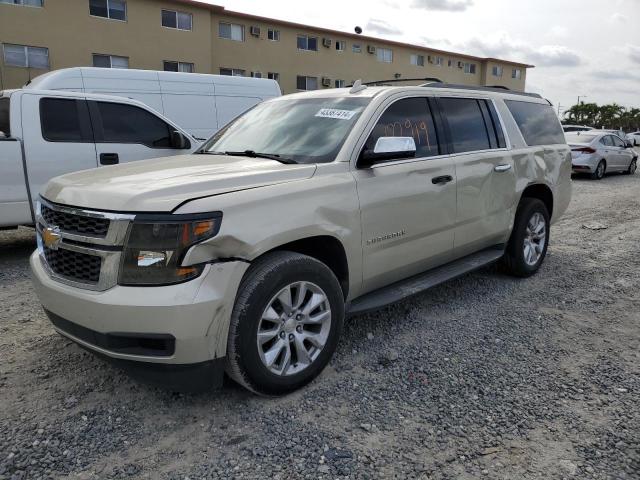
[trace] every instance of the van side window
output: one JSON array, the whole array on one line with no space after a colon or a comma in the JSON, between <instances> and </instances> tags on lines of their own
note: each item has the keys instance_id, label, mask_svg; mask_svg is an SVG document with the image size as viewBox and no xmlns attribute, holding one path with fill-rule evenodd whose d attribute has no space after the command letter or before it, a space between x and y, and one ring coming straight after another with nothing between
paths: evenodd
<instances>
[{"instance_id":1,"label":"van side window","mask_svg":"<svg viewBox=\"0 0 640 480\"><path fill-rule=\"evenodd\" d=\"M85 100L54 98L44 98L40 100L40 115L42 136L46 141L53 142L72 142L76 143L93 142L91 126L89 119L88 108Z\"/></svg>"},{"instance_id":2,"label":"van side window","mask_svg":"<svg viewBox=\"0 0 640 480\"><path fill-rule=\"evenodd\" d=\"M526 143L530 146L560 144L566 144L563 131L559 121L551 105L528 102L509 100L505 100L505 103L512 115L521 132Z\"/></svg>"},{"instance_id":3,"label":"van side window","mask_svg":"<svg viewBox=\"0 0 640 480\"><path fill-rule=\"evenodd\" d=\"M0 98L0 130L4 135L6 137L10 137L10 98Z\"/></svg>"},{"instance_id":4,"label":"van side window","mask_svg":"<svg viewBox=\"0 0 640 480\"><path fill-rule=\"evenodd\" d=\"M97 135L96 141L108 143L131 143L142 144L150 148L171 148L171 132L174 128L150 112L135 106L117 103L105 102L96 102L102 126L101 135Z\"/></svg>"},{"instance_id":5,"label":"van side window","mask_svg":"<svg viewBox=\"0 0 640 480\"><path fill-rule=\"evenodd\" d=\"M376 124L365 144L364 149L373 151L378 138L385 136L398 137L413 137L416 145L416 158L434 156L440 153L434 122L426 97L418 97L416 98L408 98L397 101L387 108Z\"/></svg>"},{"instance_id":6,"label":"van side window","mask_svg":"<svg viewBox=\"0 0 640 480\"><path fill-rule=\"evenodd\" d=\"M492 149L492 143L490 140L489 129L482 111L480 102L485 100L481 100L462 98L440 98L439 102L444 117L448 123L453 151L455 153L461 153L465 152ZM492 126L490 127L495 140L495 133Z\"/></svg>"}]
</instances>

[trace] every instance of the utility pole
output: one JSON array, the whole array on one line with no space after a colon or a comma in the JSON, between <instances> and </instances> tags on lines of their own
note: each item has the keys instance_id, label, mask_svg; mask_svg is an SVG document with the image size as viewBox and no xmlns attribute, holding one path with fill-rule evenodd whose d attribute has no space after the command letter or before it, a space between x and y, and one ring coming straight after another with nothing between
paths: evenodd
<instances>
[{"instance_id":1,"label":"utility pole","mask_svg":"<svg viewBox=\"0 0 640 480\"><path fill-rule=\"evenodd\" d=\"M587 96L585 95L579 95L578 98L577 105L580 105L580 98L587 98Z\"/></svg>"},{"instance_id":2,"label":"utility pole","mask_svg":"<svg viewBox=\"0 0 640 480\"><path fill-rule=\"evenodd\" d=\"M558 103L557 112L558 117L560 117L561 111L561 107L562 107L560 103Z\"/></svg>"}]
</instances>

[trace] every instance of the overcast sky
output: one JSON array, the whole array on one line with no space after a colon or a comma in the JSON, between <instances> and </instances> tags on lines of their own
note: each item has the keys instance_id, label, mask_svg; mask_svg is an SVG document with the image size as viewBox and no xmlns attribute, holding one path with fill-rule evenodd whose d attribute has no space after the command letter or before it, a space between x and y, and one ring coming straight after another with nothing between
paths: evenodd
<instances>
[{"instance_id":1,"label":"overcast sky","mask_svg":"<svg viewBox=\"0 0 640 480\"><path fill-rule=\"evenodd\" d=\"M304 2L289 0L205 0L232 10L351 32L357 24L364 29L363 34L474 55L495 57L533 64L537 67L528 70L526 90L543 94L557 107L559 101L565 109L576 103L578 95L587 95L586 102L608 103L616 102L622 105L640 107L640 0L324 0L320 2Z\"/></svg>"}]
</instances>

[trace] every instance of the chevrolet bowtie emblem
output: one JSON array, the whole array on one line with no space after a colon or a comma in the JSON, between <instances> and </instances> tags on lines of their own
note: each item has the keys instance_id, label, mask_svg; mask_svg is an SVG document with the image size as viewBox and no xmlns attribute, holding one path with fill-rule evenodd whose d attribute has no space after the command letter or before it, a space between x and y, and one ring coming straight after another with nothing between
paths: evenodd
<instances>
[{"instance_id":1,"label":"chevrolet bowtie emblem","mask_svg":"<svg viewBox=\"0 0 640 480\"><path fill-rule=\"evenodd\" d=\"M42 237L44 245L48 248L53 250L57 250L62 240L59 227L55 226L51 227L48 227L43 230Z\"/></svg>"}]
</instances>

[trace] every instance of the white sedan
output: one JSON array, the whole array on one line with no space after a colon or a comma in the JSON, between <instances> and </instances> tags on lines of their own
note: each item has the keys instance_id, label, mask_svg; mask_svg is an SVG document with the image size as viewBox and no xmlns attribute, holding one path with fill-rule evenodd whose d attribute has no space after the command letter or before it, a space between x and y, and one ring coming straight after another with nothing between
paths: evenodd
<instances>
[{"instance_id":1,"label":"white sedan","mask_svg":"<svg viewBox=\"0 0 640 480\"><path fill-rule=\"evenodd\" d=\"M632 142L634 146L640 146L640 131L635 131L637 132L632 132L627 134L626 137L627 135L628 140Z\"/></svg>"},{"instance_id":2,"label":"white sedan","mask_svg":"<svg viewBox=\"0 0 640 480\"><path fill-rule=\"evenodd\" d=\"M571 149L572 159L572 169L574 173L585 173L590 174L592 179L601 180L607 172L621 172L634 175L637 165L637 155L627 143L617 135L597 130L591 131L566 133L565 137Z\"/></svg>"}]
</instances>

